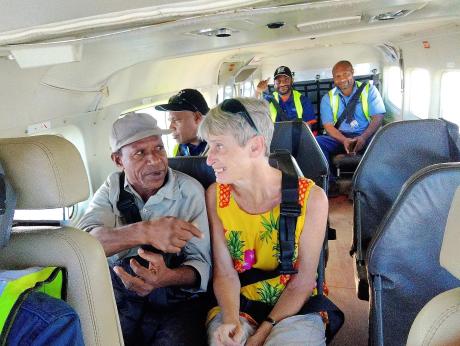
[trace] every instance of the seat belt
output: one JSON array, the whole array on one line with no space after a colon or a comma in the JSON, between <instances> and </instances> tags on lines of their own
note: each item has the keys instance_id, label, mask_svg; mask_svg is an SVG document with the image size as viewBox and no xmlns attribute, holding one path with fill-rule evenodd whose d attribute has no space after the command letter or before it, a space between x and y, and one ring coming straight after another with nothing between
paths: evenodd
<instances>
[{"instance_id":1,"label":"seat belt","mask_svg":"<svg viewBox=\"0 0 460 346\"><path fill-rule=\"evenodd\" d=\"M363 90L366 86L368 82L363 82L351 99L339 117L334 127L338 130L343 121L347 120L347 123L349 123L353 120L355 111L356 110L357 102Z\"/></svg>"},{"instance_id":2,"label":"seat belt","mask_svg":"<svg viewBox=\"0 0 460 346\"><path fill-rule=\"evenodd\" d=\"M298 201L298 176L291 158L290 152L284 149L279 150L275 150L275 154L271 157L277 161L278 167L282 173L282 197L280 206L279 229L279 236L280 254L278 267L273 271L266 271L254 268L241 273L239 273L240 282L242 287L261 281L276 277L280 275L295 274L298 272L293 266L293 259L295 248L295 234L297 219L301 212L301 208Z\"/></svg>"},{"instance_id":3,"label":"seat belt","mask_svg":"<svg viewBox=\"0 0 460 346\"><path fill-rule=\"evenodd\" d=\"M142 220L139 210L135 203L134 196L130 193L129 193L124 189L125 173L126 172L122 171L119 177L119 198L117 202L117 208L125 219L126 223L130 224L138 222Z\"/></svg>"},{"instance_id":4,"label":"seat belt","mask_svg":"<svg viewBox=\"0 0 460 346\"><path fill-rule=\"evenodd\" d=\"M270 102L272 102L277 112L277 115L275 119L275 123L277 121L289 121L289 120L286 113L281 107L279 103L272 94Z\"/></svg>"}]
</instances>

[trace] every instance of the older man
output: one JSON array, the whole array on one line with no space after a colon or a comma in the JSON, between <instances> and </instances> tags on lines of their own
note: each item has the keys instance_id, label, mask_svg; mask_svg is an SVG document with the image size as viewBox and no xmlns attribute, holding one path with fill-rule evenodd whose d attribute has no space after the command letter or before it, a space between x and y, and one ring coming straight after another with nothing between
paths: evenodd
<instances>
[{"instance_id":1,"label":"older man","mask_svg":"<svg viewBox=\"0 0 460 346\"><path fill-rule=\"evenodd\" d=\"M202 156L206 154L207 148L207 143L199 138L197 134L198 127L204 117L209 110L207 103L203 96L198 90L192 89L183 89L169 99L168 104L157 105L154 109L169 112L170 129L172 130L172 134L178 144L174 147L173 156Z\"/></svg>"},{"instance_id":2,"label":"older man","mask_svg":"<svg viewBox=\"0 0 460 346\"><path fill-rule=\"evenodd\" d=\"M121 172L112 173L95 194L86 212L78 226L97 238L101 243L109 260L117 305L126 345L200 344L202 340L203 323L205 308L199 297L206 291L210 274L210 245L208 223L202 186L193 178L169 168L161 136L171 131L159 129L154 118L147 114L128 113L114 122L110 139L112 160Z\"/></svg>"}]
</instances>

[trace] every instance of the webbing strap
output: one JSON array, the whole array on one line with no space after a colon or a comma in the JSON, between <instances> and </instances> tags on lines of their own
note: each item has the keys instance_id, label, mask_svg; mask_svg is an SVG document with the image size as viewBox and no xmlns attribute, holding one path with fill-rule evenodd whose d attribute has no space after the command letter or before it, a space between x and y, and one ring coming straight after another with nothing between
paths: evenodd
<instances>
[{"instance_id":1,"label":"webbing strap","mask_svg":"<svg viewBox=\"0 0 460 346\"><path fill-rule=\"evenodd\" d=\"M117 202L117 208L125 219L127 224L130 224L138 222L142 220L138 209L135 203L134 196L128 192L124 189L125 173L121 172L119 179L119 198Z\"/></svg>"},{"instance_id":2,"label":"webbing strap","mask_svg":"<svg viewBox=\"0 0 460 346\"><path fill-rule=\"evenodd\" d=\"M298 272L293 266L293 261L295 250L295 233L297 218L301 212L301 208L298 201L298 177L291 159L291 154L286 150L276 150L274 155L282 172L282 197L280 207L279 232L279 236L280 254L278 272L281 274L294 274Z\"/></svg>"},{"instance_id":3,"label":"webbing strap","mask_svg":"<svg viewBox=\"0 0 460 346\"><path fill-rule=\"evenodd\" d=\"M335 129L339 129L340 126L346 119L347 123L351 123L354 118L354 115L356 108L358 100L360 97L363 90L367 85L367 83L362 83L345 108L334 125Z\"/></svg>"}]
</instances>

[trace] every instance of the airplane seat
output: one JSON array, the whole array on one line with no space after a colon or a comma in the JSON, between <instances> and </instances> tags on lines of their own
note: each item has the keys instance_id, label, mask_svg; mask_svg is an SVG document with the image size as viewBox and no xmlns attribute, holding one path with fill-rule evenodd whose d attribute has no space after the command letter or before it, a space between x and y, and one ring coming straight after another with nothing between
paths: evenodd
<instances>
[{"instance_id":1,"label":"airplane seat","mask_svg":"<svg viewBox=\"0 0 460 346\"><path fill-rule=\"evenodd\" d=\"M369 325L369 339L371 345L397 346L405 344L412 324L416 316L425 304L440 293L460 286L460 281L439 264L439 259L450 208L456 191L460 185L460 162L437 164L424 168L412 176L404 186L390 210L379 227L371 243L367 254L369 282L371 290Z\"/></svg>"},{"instance_id":2,"label":"airplane seat","mask_svg":"<svg viewBox=\"0 0 460 346\"><path fill-rule=\"evenodd\" d=\"M274 125L274 132L271 147L271 153L278 149L284 149L289 151L295 159L304 176L312 180L327 192L327 186L328 164L326 159L309 127L305 125L302 121L287 121L283 122L276 122Z\"/></svg>"},{"instance_id":3,"label":"airplane seat","mask_svg":"<svg viewBox=\"0 0 460 346\"><path fill-rule=\"evenodd\" d=\"M85 232L67 226L53 227L43 226L14 227L8 243L0 252L0 268L13 270L39 266L57 266L66 268L67 276L67 301L78 313L81 323L85 345L124 345L111 283L106 257L101 245L95 238ZM58 136L45 135L19 138L0 139L0 161L4 168L5 174L17 196L17 209L42 209L61 208L73 205L88 198L89 188L85 167L78 151L70 142ZM7 235L2 234L2 238L6 239Z\"/></svg>"},{"instance_id":4,"label":"airplane seat","mask_svg":"<svg viewBox=\"0 0 460 346\"><path fill-rule=\"evenodd\" d=\"M362 158L362 155L357 154L355 155L343 154L339 154L332 157L332 163L336 170L336 175L339 180L345 174L351 175L355 172L358 165Z\"/></svg>"},{"instance_id":5,"label":"airplane seat","mask_svg":"<svg viewBox=\"0 0 460 346\"><path fill-rule=\"evenodd\" d=\"M383 127L377 132L365 153L353 177L353 197L354 207L353 244L350 252L355 258L355 270L357 294L359 299L368 300L369 296L366 268L366 252L370 242L384 217L392 205L406 180L413 174L423 168L436 163L459 161L458 148L456 144L458 133L458 126L440 119L428 119L393 122Z\"/></svg>"},{"instance_id":6,"label":"airplane seat","mask_svg":"<svg viewBox=\"0 0 460 346\"><path fill-rule=\"evenodd\" d=\"M181 157L169 157L168 160L169 167L175 170L182 172L191 176L197 180L203 185L204 189L206 189L216 180L214 172L212 168L206 164L206 157L198 156L189 156L185 157L179 156Z\"/></svg>"},{"instance_id":7,"label":"airplane seat","mask_svg":"<svg viewBox=\"0 0 460 346\"><path fill-rule=\"evenodd\" d=\"M436 296L426 304L418 314L410 330L407 345L412 346L424 345L431 346L460 345L460 286L442 293ZM460 188L457 189L452 202L442 243L440 255L440 265L459 280L460 278L460 253L458 250L460 246L460 212Z\"/></svg>"}]
</instances>

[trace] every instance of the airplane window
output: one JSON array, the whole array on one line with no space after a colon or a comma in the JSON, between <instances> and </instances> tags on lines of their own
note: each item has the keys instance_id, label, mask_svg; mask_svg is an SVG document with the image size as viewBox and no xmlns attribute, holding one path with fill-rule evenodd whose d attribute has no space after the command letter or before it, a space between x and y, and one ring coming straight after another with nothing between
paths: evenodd
<instances>
[{"instance_id":1,"label":"airplane window","mask_svg":"<svg viewBox=\"0 0 460 346\"><path fill-rule=\"evenodd\" d=\"M234 95L234 88L232 86L228 85L226 87L225 85L224 94L224 100L227 99L232 98Z\"/></svg>"},{"instance_id":2,"label":"airplane window","mask_svg":"<svg viewBox=\"0 0 460 346\"><path fill-rule=\"evenodd\" d=\"M218 91L217 102L218 104L222 102L224 99L224 87L219 87Z\"/></svg>"},{"instance_id":3,"label":"airplane window","mask_svg":"<svg viewBox=\"0 0 460 346\"><path fill-rule=\"evenodd\" d=\"M387 71L386 76L385 74L386 80L387 96L389 101L395 106L401 110L402 104L401 81L401 70L399 66L391 66Z\"/></svg>"},{"instance_id":4,"label":"airplane window","mask_svg":"<svg viewBox=\"0 0 460 346\"><path fill-rule=\"evenodd\" d=\"M410 112L416 116L420 118L424 119L428 118L428 114L430 102L430 75L428 70L419 68L411 70L409 82L410 83L409 87L410 95L409 99L410 105Z\"/></svg>"},{"instance_id":5,"label":"airplane window","mask_svg":"<svg viewBox=\"0 0 460 346\"><path fill-rule=\"evenodd\" d=\"M169 128L168 112L158 111L152 106L147 108L136 110L136 113L146 113L150 115L155 118L159 127L165 129ZM173 156L173 150L176 143L172 136L173 135L166 135L162 136L164 145L166 149L168 156ZM167 103L167 100L163 102L158 102L158 104Z\"/></svg>"},{"instance_id":6,"label":"airplane window","mask_svg":"<svg viewBox=\"0 0 460 346\"><path fill-rule=\"evenodd\" d=\"M458 116L458 103L456 99L458 97L457 92L457 87L458 81L460 77L460 71L449 71L443 73L441 79L441 83L440 112L440 116L445 119L460 125L460 120Z\"/></svg>"},{"instance_id":7,"label":"airplane window","mask_svg":"<svg viewBox=\"0 0 460 346\"><path fill-rule=\"evenodd\" d=\"M74 207L72 207L38 210L15 210L14 217L14 221L57 221L69 220L72 215Z\"/></svg>"}]
</instances>

